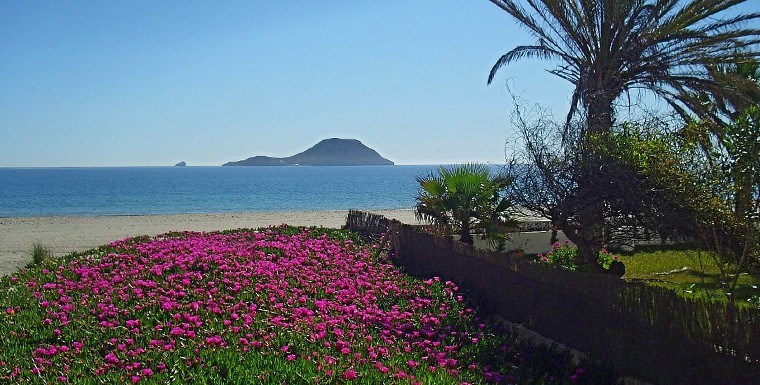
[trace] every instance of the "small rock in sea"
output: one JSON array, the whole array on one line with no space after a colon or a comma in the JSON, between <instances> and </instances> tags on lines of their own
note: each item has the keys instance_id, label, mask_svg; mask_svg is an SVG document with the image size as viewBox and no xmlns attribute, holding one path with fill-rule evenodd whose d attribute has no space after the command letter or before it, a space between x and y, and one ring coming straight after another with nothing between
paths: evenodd
<instances>
[{"instance_id":1,"label":"small rock in sea","mask_svg":"<svg viewBox=\"0 0 760 385\"><path fill-rule=\"evenodd\" d=\"M178 167L182 167L186 166L186 162L182 161L176 164L174 165Z\"/></svg>"}]
</instances>

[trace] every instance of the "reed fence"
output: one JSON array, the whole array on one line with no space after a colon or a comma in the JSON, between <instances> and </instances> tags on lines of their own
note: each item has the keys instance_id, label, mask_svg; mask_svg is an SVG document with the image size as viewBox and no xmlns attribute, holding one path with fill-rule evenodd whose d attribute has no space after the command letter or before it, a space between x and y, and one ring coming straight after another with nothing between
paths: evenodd
<instances>
[{"instance_id":1,"label":"reed fence","mask_svg":"<svg viewBox=\"0 0 760 385\"><path fill-rule=\"evenodd\" d=\"M519 323L549 338L611 364L622 375L630 375L655 384L760 384L760 312L730 304L683 298L671 290L626 282L610 275L571 272L537 265L516 256L474 249L461 243L422 232L411 226L370 213L350 211L346 228L371 236L384 236L395 253L397 263L410 274L427 278L436 276L457 282L482 310L512 322Z\"/></svg>"}]
</instances>

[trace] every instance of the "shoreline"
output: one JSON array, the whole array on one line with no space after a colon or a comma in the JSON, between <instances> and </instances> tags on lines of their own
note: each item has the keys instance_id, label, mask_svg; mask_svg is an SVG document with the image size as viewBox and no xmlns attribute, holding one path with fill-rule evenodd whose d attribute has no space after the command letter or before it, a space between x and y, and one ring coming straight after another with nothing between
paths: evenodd
<instances>
[{"instance_id":1,"label":"shoreline","mask_svg":"<svg viewBox=\"0 0 760 385\"><path fill-rule=\"evenodd\" d=\"M244 228L255 228L286 224L296 226L317 226L339 228L345 224L349 210L316 210L312 211L285 211L172 214L73 216L9 217L0 217L0 276L12 274L27 264L31 260L30 253L33 244L38 243L50 249L55 257L74 252L81 252L125 238L143 235L153 236L173 231L199 231L203 232ZM389 210L365 210L410 224L418 224L413 209L391 209Z\"/></svg>"},{"instance_id":2,"label":"shoreline","mask_svg":"<svg viewBox=\"0 0 760 385\"><path fill-rule=\"evenodd\" d=\"M144 213L126 214L120 213L110 214L106 213L90 214L85 213L75 214L57 214L6 216L0 215L0 221L7 220L53 218L89 218L132 217L177 216L193 215L197 215L201 216L206 215L213 216L236 215L269 215L284 214L286 215L304 213L313 213L342 212L347 214L350 210L354 210L377 213L414 212L414 208L381 208L377 209L336 209L290 210L263 210L241 211L195 212L161 213Z\"/></svg>"}]
</instances>

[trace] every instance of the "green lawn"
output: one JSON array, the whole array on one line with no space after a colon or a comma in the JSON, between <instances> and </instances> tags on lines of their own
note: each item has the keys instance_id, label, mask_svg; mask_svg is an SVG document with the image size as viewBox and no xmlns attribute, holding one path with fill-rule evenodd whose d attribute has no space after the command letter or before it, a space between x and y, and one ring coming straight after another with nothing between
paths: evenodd
<instances>
[{"instance_id":1,"label":"green lawn","mask_svg":"<svg viewBox=\"0 0 760 385\"><path fill-rule=\"evenodd\" d=\"M719 267L707 253L694 250L660 249L645 250L628 255L621 255L620 260L626 265L626 273L623 278L630 281L642 281L655 285L674 289L686 297L693 297L710 298L714 300L727 300L727 286L721 283ZM737 287L731 294L739 304L760 306L760 274L743 272L739 276Z\"/></svg>"}]
</instances>

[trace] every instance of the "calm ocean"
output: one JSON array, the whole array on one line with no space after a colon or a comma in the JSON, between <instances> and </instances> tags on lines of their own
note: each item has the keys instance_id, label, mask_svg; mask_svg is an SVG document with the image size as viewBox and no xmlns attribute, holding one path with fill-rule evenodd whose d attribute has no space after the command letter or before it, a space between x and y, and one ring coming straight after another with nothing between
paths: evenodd
<instances>
[{"instance_id":1,"label":"calm ocean","mask_svg":"<svg viewBox=\"0 0 760 385\"><path fill-rule=\"evenodd\" d=\"M437 170L438 166L383 166L319 167L295 166L291 167L135 167L113 168L0 168L0 217L96 215L119 215L277 211L413 208L418 187L414 176Z\"/></svg>"}]
</instances>

